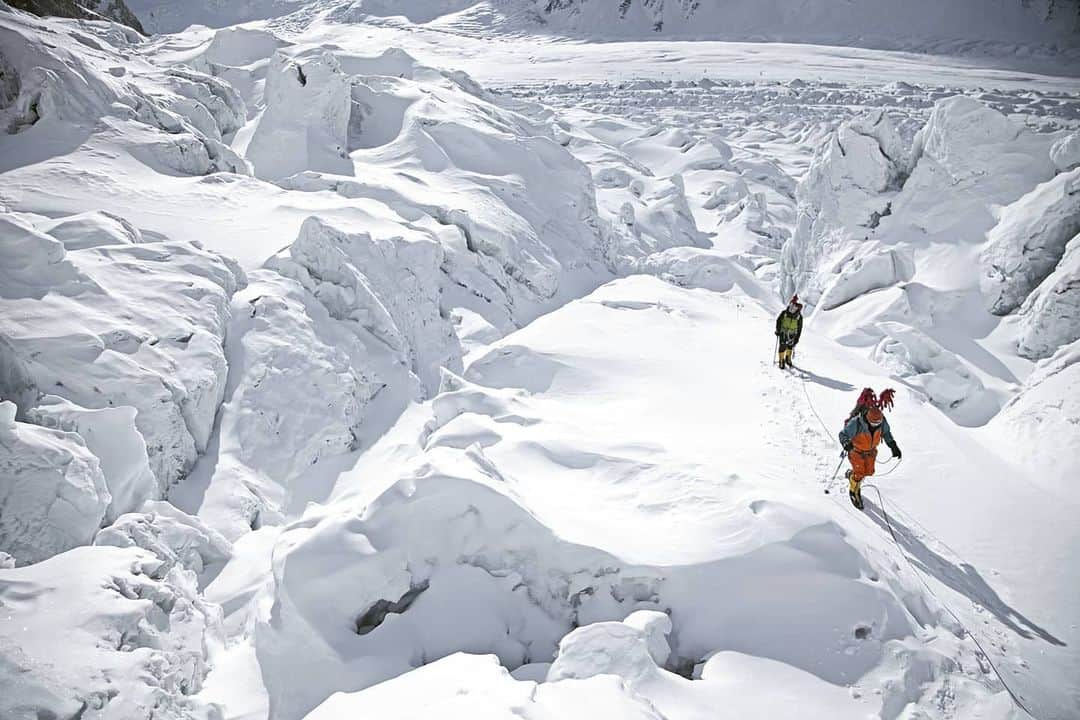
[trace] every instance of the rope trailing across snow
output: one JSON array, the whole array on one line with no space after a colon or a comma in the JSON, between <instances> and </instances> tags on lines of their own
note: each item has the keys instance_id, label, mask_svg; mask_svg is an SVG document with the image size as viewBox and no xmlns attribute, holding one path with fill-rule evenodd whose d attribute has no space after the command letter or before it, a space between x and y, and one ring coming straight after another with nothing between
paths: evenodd
<instances>
[{"instance_id":1,"label":"rope trailing across snow","mask_svg":"<svg viewBox=\"0 0 1080 720\"><path fill-rule=\"evenodd\" d=\"M864 487L872 488L876 492L879 502L879 508L889 530L892 540L900 553L928 593L944 608L965 633L975 644L1015 704L1024 712L1032 717L1037 717L1025 704L1010 687L996 666L988 652L984 648L977 637L970 631L966 625L944 600L935 592L926 580L923 574L911 560L899 542L886 509L880 488L874 484L863 482Z\"/></svg>"},{"instance_id":2,"label":"rope trailing across snow","mask_svg":"<svg viewBox=\"0 0 1080 720\"><path fill-rule=\"evenodd\" d=\"M969 630L967 626L943 599L936 593L927 581L924 575L912 561L898 539L885 506L881 490L877 485L864 481L863 486L874 490L878 498L878 506L885 521L893 542L902 557L925 589L953 619L968 637L973 641L1016 706L1031 717L1037 717L1011 688L977 637ZM816 410L808 392L805 378L800 377L800 382L803 388L809 409L821 425L827 437L833 437L826 425ZM841 461L825 488L825 493L829 495L829 489L836 477L845 456L841 456ZM875 477L882 477L890 474L898 468L902 460L898 459L889 470ZM924 527L925 534L936 542L940 542L933 533Z\"/></svg>"}]
</instances>

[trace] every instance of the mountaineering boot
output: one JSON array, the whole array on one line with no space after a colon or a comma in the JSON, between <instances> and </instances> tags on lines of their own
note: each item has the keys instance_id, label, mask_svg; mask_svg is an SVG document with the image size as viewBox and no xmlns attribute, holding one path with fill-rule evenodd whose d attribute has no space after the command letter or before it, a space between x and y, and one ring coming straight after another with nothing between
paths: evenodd
<instances>
[{"instance_id":1,"label":"mountaineering boot","mask_svg":"<svg viewBox=\"0 0 1080 720\"><path fill-rule=\"evenodd\" d=\"M863 502L861 496L861 480L854 480L852 477L852 472L850 469L845 472L845 477L849 482L849 497L854 507L860 510L863 510Z\"/></svg>"}]
</instances>

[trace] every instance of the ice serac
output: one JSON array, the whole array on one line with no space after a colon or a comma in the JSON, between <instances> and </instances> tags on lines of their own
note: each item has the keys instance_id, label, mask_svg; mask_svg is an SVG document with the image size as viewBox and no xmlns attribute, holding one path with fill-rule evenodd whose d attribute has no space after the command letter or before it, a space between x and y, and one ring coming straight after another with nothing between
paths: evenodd
<instances>
[{"instance_id":1,"label":"ice serac","mask_svg":"<svg viewBox=\"0 0 1080 720\"><path fill-rule=\"evenodd\" d=\"M558 652L548 672L548 682L572 678L583 679L600 675L615 675L625 679L631 685L639 684L658 672L657 656L667 657L670 651L665 637L671 628L670 619L655 611L638 611L630 622L615 621L596 623L573 630L560 641ZM666 620L666 631L662 626L650 631L640 625L639 618L642 613L658 615Z\"/></svg>"},{"instance_id":2,"label":"ice serac","mask_svg":"<svg viewBox=\"0 0 1080 720\"><path fill-rule=\"evenodd\" d=\"M1080 338L1080 233L1065 246L1065 254L1053 272L1028 296L1019 312L1021 317L1018 350L1021 355L1033 359L1047 358L1054 354L1058 348L1067 345Z\"/></svg>"},{"instance_id":3,"label":"ice serac","mask_svg":"<svg viewBox=\"0 0 1080 720\"><path fill-rule=\"evenodd\" d=\"M37 148L29 157L24 152L6 153L2 163L26 164L27 157L39 159L76 141L75 148L93 136L106 136L141 162L160 172L201 175L216 172L250 173L250 167L221 139L235 124L222 106L235 102L221 81L190 72L175 76L135 57L134 49L145 40L134 31L118 25L28 22L23 16L4 11L0 15L0 53L3 81L0 105L0 132L21 135L26 144Z\"/></svg>"},{"instance_id":4,"label":"ice serac","mask_svg":"<svg viewBox=\"0 0 1080 720\"><path fill-rule=\"evenodd\" d=\"M980 286L990 311L1001 316L1019 309L1030 293L1052 273L1065 253L1066 244L1080 231L1080 167L1060 174L1038 186L1003 210L1000 220L987 235L987 243L980 256L981 269Z\"/></svg>"},{"instance_id":5,"label":"ice serac","mask_svg":"<svg viewBox=\"0 0 1080 720\"><path fill-rule=\"evenodd\" d=\"M1057 140L1050 149L1050 157L1056 168L1063 172L1070 170L1080 165L1080 133L1073 132Z\"/></svg>"},{"instance_id":6,"label":"ice serac","mask_svg":"<svg viewBox=\"0 0 1080 720\"><path fill-rule=\"evenodd\" d=\"M916 134L911 152L912 172L891 210L906 224L923 233L929 241L954 243L982 241L982 233L994 226L996 206L1009 204L1019 199L1035 186L1052 178L1056 172L1049 156L1049 149L1054 139L1052 135L1036 133L1016 121L970 97L958 95L937 102L923 128Z\"/></svg>"},{"instance_id":7,"label":"ice serac","mask_svg":"<svg viewBox=\"0 0 1080 720\"><path fill-rule=\"evenodd\" d=\"M248 287L235 295L226 349L230 362L230 390L220 413L221 441L199 515L228 537L237 537L252 528L281 521L294 490L303 498L303 488L292 484L322 462L358 447L370 420L370 404L388 380L376 376L372 355L353 325L334 318L318 298L296 281L269 270L252 271ZM407 385L384 396L400 405L416 393ZM393 408L387 408L386 423L394 417Z\"/></svg>"},{"instance_id":8,"label":"ice serac","mask_svg":"<svg viewBox=\"0 0 1080 720\"><path fill-rule=\"evenodd\" d=\"M152 553L133 548L79 547L26 568L0 569L0 600L6 611L0 615L0 718L130 718L150 716L164 720L211 720L220 715L215 708L196 698L207 672L207 646L217 632L221 611L198 596L194 575L180 568L166 569Z\"/></svg>"},{"instance_id":9,"label":"ice serac","mask_svg":"<svg viewBox=\"0 0 1080 720\"><path fill-rule=\"evenodd\" d=\"M441 308L441 268L445 258L442 246L426 237L378 237L360 229L344 229L311 217L303 225L297 238L287 250L271 259L267 266L297 281L324 305L331 316L348 324L370 347L373 361L380 347L389 355L389 366L396 366L418 379L424 395L432 393L438 388L439 367L460 367L460 348L452 327ZM376 373L386 376L388 371L376 366Z\"/></svg>"},{"instance_id":10,"label":"ice serac","mask_svg":"<svg viewBox=\"0 0 1080 720\"><path fill-rule=\"evenodd\" d=\"M59 241L35 230L15 214L0 215L0 245L11 260L0 272L5 278L0 299L0 331L39 392L56 395L88 410L128 406L136 409L135 425L145 442L150 467L156 478L158 496L183 475L206 446L225 387L226 363L222 345L228 314L228 299L246 280L235 263L190 243L161 241L96 247L67 251Z\"/></svg>"},{"instance_id":11,"label":"ice serac","mask_svg":"<svg viewBox=\"0 0 1080 720\"><path fill-rule=\"evenodd\" d=\"M66 550L89 542L100 525L110 500L109 493L97 459L86 447L77 434L54 430L16 421L14 403L0 400L0 549L13 557L21 565L39 562Z\"/></svg>"},{"instance_id":12,"label":"ice serac","mask_svg":"<svg viewBox=\"0 0 1080 720\"><path fill-rule=\"evenodd\" d=\"M441 273L446 307L467 309L503 333L521 326L612 276L604 262L594 189L588 168L553 139L550 128L496 102L466 75L439 71L422 65L400 50L389 50L373 58L349 57L343 67L352 74L348 134L349 166L334 172L309 170L278 182L288 190L335 193L371 210L382 235L428 236L442 247ZM298 83L294 74L281 82Z\"/></svg>"},{"instance_id":13,"label":"ice serac","mask_svg":"<svg viewBox=\"0 0 1080 720\"><path fill-rule=\"evenodd\" d=\"M157 481L150 468L145 441L136 426L136 409L130 406L108 407L91 410L81 407L54 395L46 395L27 412L28 420L39 425L77 434L82 438L90 452L98 459L110 499L104 520L110 523L122 514L136 510L146 501L158 493Z\"/></svg>"},{"instance_id":14,"label":"ice serac","mask_svg":"<svg viewBox=\"0 0 1080 720\"><path fill-rule=\"evenodd\" d=\"M781 257L781 294L787 296L797 292L808 303L816 305L829 285L838 279L834 276L853 271L846 264L862 243L872 237L882 218L889 214L892 198L899 189L907 170L906 153L894 125L883 111L843 123L815 155L807 174L797 188L798 214L794 236L784 245ZM893 282L900 278L885 276L853 281L852 285L865 285L869 289Z\"/></svg>"},{"instance_id":15,"label":"ice serac","mask_svg":"<svg viewBox=\"0 0 1080 720\"><path fill-rule=\"evenodd\" d=\"M351 83L333 54L326 52L312 58L292 58L278 51L273 56L266 74L265 107L247 149L247 159L253 164L256 176L268 180L279 180L306 170L352 175L352 164L347 155L347 138L351 105Z\"/></svg>"}]
</instances>

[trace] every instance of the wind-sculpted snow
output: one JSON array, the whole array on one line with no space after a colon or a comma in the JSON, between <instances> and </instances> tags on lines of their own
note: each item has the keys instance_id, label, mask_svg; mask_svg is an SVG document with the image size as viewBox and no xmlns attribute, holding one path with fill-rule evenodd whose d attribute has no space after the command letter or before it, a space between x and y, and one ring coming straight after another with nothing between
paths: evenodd
<instances>
[{"instance_id":1,"label":"wind-sculpted snow","mask_svg":"<svg viewBox=\"0 0 1080 720\"><path fill-rule=\"evenodd\" d=\"M1080 379L1080 339L1060 348L1053 356L1038 363L1020 391L991 423L988 429L997 442L1005 443L1016 455L1016 461L1034 469L1032 476L1036 483L1067 502L1075 500L1074 468L1062 459L1080 454L1080 433L1075 429L1080 420L1080 397L1075 391Z\"/></svg>"},{"instance_id":2,"label":"wind-sculpted snow","mask_svg":"<svg viewBox=\"0 0 1080 720\"><path fill-rule=\"evenodd\" d=\"M0 405L0 541L0 550L13 557L20 564L34 563L74 547L89 543L104 517L110 497L99 463L77 434L54 430L16 421L14 403L3 401Z\"/></svg>"},{"instance_id":3,"label":"wind-sculpted snow","mask_svg":"<svg viewBox=\"0 0 1080 720\"><path fill-rule=\"evenodd\" d=\"M59 241L33 228L27 220L13 214L0 215L0 235L6 256L0 302L0 330L40 393L51 393L89 410L130 405L138 411L134 422L145 441L150 467L157 480L156 494L160 495L185 474L208 443L213 422L224 392L226 365L222 344L228 313L228 297L245 282L242 272L230 261L186 243L156 242L96 246L67 252Z\"/></svg>"},{"instance_id":4,"label":"wind-sculpted snow","mask_svg":"<svg viewBox=\"0 0 1080 720\"><path fill-rule=\"evenodd\" d=\"M214 641L221 611L198 597L194 575L178 567L168 568L149 551L85 546L25 568L0 569L0 601L6 610L0 616L0 716L7 718L122 718L151 717L166 720L210 720L221 715L196 697L208 670L206 661L207 643Z\"/></svg>"},{"instance_id":5,"label":"wind-sculpted snow","mask_svg":"<svg viewBox=\"0 0 1080 720\"><path fill-rule=\"evenodd\" d=\"M931 402L945 410L962 425L976 426L985 423L998 409L996 402L987 394L981 381L965 362L919 330L893 322L882 322L877 327L886 335L873 350L873 359L889 371L895 377L925 392Z\"/></svg>"}]
</instances>

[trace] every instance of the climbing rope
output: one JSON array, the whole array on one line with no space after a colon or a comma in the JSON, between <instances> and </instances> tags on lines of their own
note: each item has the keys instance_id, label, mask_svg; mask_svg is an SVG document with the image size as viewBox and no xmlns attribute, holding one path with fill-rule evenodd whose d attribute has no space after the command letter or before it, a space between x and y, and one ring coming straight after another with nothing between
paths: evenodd
<instances>
[{"instance_id":1,"label":"climbing rope","mask_svg":"<svg viewBox=\"0 0 1080 720\"><path fill-rule=\"evenodd\" d=\"M814 416L818 421L822 428L826 436L832 439L832 434L825 423L817 412L810 398L807 388L805 378L800 377L800 382L809 407Z\"/></svg>"},{"instance_id":2,"label":"climbing rope","mask_svg":"<svg viewBox=\"0 0 1080 720\"><path fill-rule=\"evenodd\" d=\"M1032 717L1036 717L1009 685L978 638L969 630L967 626L945 601L933 589L926 579L924 575L912 561L898 539L885 505L880 487L872 483L864 482L863 487L873 489L878 498L878 505L894 545L920 583L926 590L953 619L962 630L974 643L1016 706ZM821 426L826 436L831 439L832 435L814 406L806 386L805 378L800 378L809 409ZM894 463L891 459L881 464L886 465L892 464L892 468L874 477L884 477L895 471L900 465L902 458L897 458ZM847 455L842 455L839 464L824 488L827 495ZM936 541L936 537L923 526L927 536Z\"/></svg>"},{"instance_id":3,"label":"climbing rope","mask_svg":"<svg viewBox=\"0 0 1080 720\"><path fill-rule=\"evenodd\" d=\"M968 637L972 640L984 657L1006 691L1017 706L1031 717L1036 717L1009 685L978 638L970 631L966 625L944 600L937 594L926 580L922 571L913 563L901 544L897 536L886 508L880 488L874 484L864 482L863 487L872 488L878 496L878 506L894 543L899 552L927 592L941 605Z\"/></svg>"}]
</instances>

